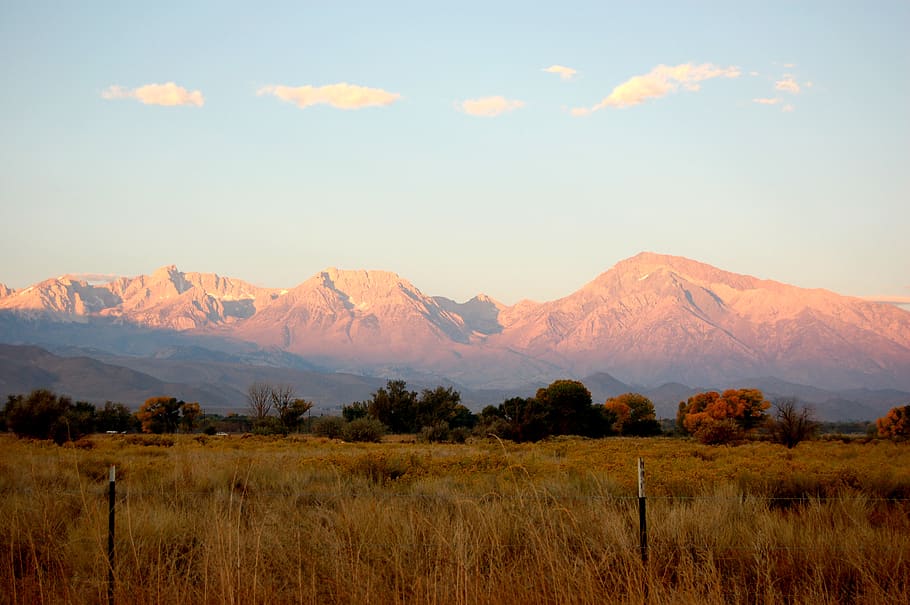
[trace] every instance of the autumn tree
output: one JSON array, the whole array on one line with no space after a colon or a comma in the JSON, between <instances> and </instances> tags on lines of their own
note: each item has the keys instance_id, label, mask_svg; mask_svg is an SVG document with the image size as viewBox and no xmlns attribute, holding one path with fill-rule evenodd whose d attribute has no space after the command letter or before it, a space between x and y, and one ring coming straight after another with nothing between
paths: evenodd
<instances>
[{"instance_id":1,"label":"autumn tree","mask_svg":"<svg viewBox=\"0 0 910 605\"><path fill-rule=\"evenodd\" d=\"M740 439L767 419L765 412L770 406L759 389L731 389L720 393L713 391L697 394L689 398L685 405L680 406L677 420L685 431L704 443L726 443Z\"/></svg>"},{"instance_id":2,"label":"autumn tree","mask_svg":"<svg viewBox=\"0 0 910 605\"><path fill-rule=\"evenodd\" d=\"M890 438L910 438L910 405L906 405L892 408L884 417L876 419L876 425L879 436Z\"/></svg>"},{"instance_id":3,"label":"autumn tree","mask_svg":"<svg viewBox=\"0 0 910 605\"><path fill-rule=\"evenodd\" d=\"M142 431L146 433L175 433L179 428L185 432L190 432L194 429L201 414L201 409L198 403L193 402L187 403L172 397L161 396L147 399L137 411L135 416L141 424Z\"/></svg>"},{"instance_id":4,"label":"autumn tree","mask_svg":"<svg viewBox=\"0 0 910 605\"><path fill-rule=\"evenodd\" d=\"M202 415L202 411L198 402L188 402L181 405L180 432L190 433L195 430Z\"/></svg>"},{"instance_id":5,"label":"autumn tree","mask_svg":"<svg viewBox=\"0 0 910 605\"><path fill-rule=\"evenodd\" d=\"M627 436L648 436L659 435L661 431L660 425L656 418L654 406L650 399L638 393L626 393L606 400L604 408L614 414L616 419L612 428L614 432Z\"/></svg>"}]
</instances>

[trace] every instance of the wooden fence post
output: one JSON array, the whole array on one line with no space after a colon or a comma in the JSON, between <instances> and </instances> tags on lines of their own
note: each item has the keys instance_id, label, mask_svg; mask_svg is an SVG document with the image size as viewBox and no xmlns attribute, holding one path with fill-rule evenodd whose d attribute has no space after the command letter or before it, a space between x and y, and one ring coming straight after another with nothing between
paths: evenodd
<instances>
[{"instance_id":1,"label":"wooden fence post","mask_svg":"<svg viewBox=\"0 0 910 605\"><path fill-rule=\"evenodd\" d=\"M642 458L638 458L638 488L639 500L639 519L640 529L639 533L640 541L640 550L642 562L647 562L648 558L647 532L646 513L645 479L644 466L644 462Z\"/></svg>"},{"instance_id":2,"label":"wooden fence post","mask_svg":"<svg viewBox=\"0 0 910 605\"><path fill-rule=\"evenodd\" d=\"M114 572L115 554L114 542L115 526L115 466L111 464L109 478L109 491L108 558L109 570L108 577L108 605L114 605L115 576Z\"/></svg>"}]
</instances>

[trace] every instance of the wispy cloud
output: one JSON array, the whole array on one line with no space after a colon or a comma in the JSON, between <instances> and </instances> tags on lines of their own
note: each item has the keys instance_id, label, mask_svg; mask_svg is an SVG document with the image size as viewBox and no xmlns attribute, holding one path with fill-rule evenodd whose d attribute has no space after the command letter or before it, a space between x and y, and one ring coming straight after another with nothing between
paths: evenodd
<instances>
[{"instance_id":1,"label":"wispy cloud","mask_svg":"<svg viewBox=\"0 0 910 605\"><path fill-rule=\"evenodd\" d=\"M555 64L541 70L548 73L558 74L561 79L568 80L572 79L578 73L577 70L561 65Z\"/></svg>"},{"instance_id":2,"label":"wispy cloud","mask_svg":"<svg viewBox=\"0 0 910 605\"><path fill-rule=\"evenodd\" d=\"M698 65L690 63L686 63L675 66L659 65L646 74L635 76L615 87L610 95L586 112L581 108L572 111L573 115L584 115L606 108L626 108L641 104L649 100L661 98L677 91L681 87L689 91L699 91L702 81L717 78L737 78L742 74L738 67L722 67L707 63Z\"/></svg>"},{"instance_id":3,"label":"wispy cloud","mask_svg":"<svg viewBox=\"0 0 910 605\"><path fill-rule=\"evenodd\" d=\"M485 98L469 99L461 102L459 106L463 112L469 115L483 117L494 117L523 107L525 103L519 100L511 100L501 96L494 96Z\"/></svg>"},{"instance_id":4,"label":"wispy cloud","mask_svg":"<svg viewBox=\"0 0 910 605\"><path fill-rule=\"evenodd\" d=\"M782 99L774 97L776 98L754 98L753 101L754 103L766 105L775 105L780 103Z\"/></svg>"},{"instance_id":5,"label":"wispy cloud","mask_svg":"<svg viewBox=\"0 0 910 605\"><path fill-rule=\"evenodd\" d=\"M91 283L109 283L121 276L117 274L101 273L69 273L61 277L72 280L85 281Z\"/></svg>"},{"instance_id":6,"label":"wispy cloud","mask_svg":"<svg viewBox=\"0 0 910 605\"><path fill-rule=\"evenodd\" d=\"M910 296L894 295L882 295L878 296L869 296L861 297L866 300L874 302L886 303L898 305L910 305Z\"/></svg>"},{"instance_id":7,"label":"wispy cloud","mask_svg":"<svg viewBox=\"0 0 910 605\"><path fill-rule=\"evenodd\" d=\"M148 105L171 106L192 106L201 107L205 104L202 92L198 90L192 92L181 86L176 85L173 81L162 84L147 84L134 89L125 88L118 85L112 85L101 93L102 98L109 100L134 99Z\"/></svg>"},{"instance_id":8,"label":"wispy cloud","mask_svg":"<svg viewBox=\"0 0 910 605\"><path fill-rule=\"evenodd\" d=\"M798 83L789 75L785 75L782 79L775 82L775 88L776 90L788 92L794 94L798 94L801 89Z\"/></svg>"},{"instance_id":9,"label":"wispy cloud","mask_svg":"<svg viewBox=\"0 0 910 605\"><path fill-rule=\"evenodd\" d=\"M353 110L369 107L388 106L400 99L402 95L376 88L372 88L344 83L339 83L316 87L310 85L295 87L280 85L271 85L260 88L257 92L257 96L272 95L284 101L296 104L301 109L321 104L325 104L338 109Z\"/></svg>"},{"instance_id":10,"label":"wispy cloud","mask_svg":"<svg viewBox=\"0 0 910 605\"><path fill-rule=\"evenodd\" d=\"M782 111L788 113L795 111L795 106L791 104L786 104L788 105L783 106Z\"/></svg>"}]
</instances>

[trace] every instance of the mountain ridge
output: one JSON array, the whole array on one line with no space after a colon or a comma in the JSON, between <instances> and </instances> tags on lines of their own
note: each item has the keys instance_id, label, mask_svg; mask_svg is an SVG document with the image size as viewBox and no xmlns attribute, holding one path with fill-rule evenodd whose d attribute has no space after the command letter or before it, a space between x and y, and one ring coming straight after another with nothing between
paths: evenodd
<instances>
[{"instance_id":1,"label":"mountain ridge","mask_svg":"<svg viewBox=\"0 0 910 605\"><path fill-rule=\"evenodd\" d=\"M910 313L894 306L730 272L684 257L644 252L613 265L574 292L552 301L505 304L480 294L462 303L440 296L427 296L409 281L391 271L325 269L289 289L263 288L239 279L208 273L183 272L170 264L148 275L117 278L102 284L62 276L0 296L0 342L15 334L18 343L59 344L47 335L49 325L65 323L129 327L148 331L169 330L185 339L212 338L295 355L321 367L364 375L437 377L480 388L526 384L566 376L577 377L606 372L627 383L653 385L676 382L688 384L720 383L732 376L772 376L786 381L829 388L910 388Z\"/></svg>"}]
</instances>

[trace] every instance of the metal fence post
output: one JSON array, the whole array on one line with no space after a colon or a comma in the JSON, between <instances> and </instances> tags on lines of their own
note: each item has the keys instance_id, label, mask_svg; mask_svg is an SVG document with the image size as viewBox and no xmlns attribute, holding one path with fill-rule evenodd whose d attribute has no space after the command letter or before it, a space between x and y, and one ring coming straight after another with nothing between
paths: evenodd
<instances>
[{"instance_id":1,"label":"metal fence post","mask_svg":"<svg viewBox=\"0 0 910 605\"><path fill-rule=\"evenodd\" d=\"M114 605L115 576L114 572L115 554L114 542L115 528L115 482L116 474L114 465L110 466L109 485L108 551L108 605Z\"/></svg>"},{"instance_id":2,"label":"metal fence post","mask_svg":"<svg viewBox=\"0 0 910 605\"><path fill-rule=\"evenodd\" d=\"M640 541L640 550L642 562L647 562L648 558L647 530L646 515L645 477L644 468L644 462L642 458L638 458L638 479L639 521L640 529L639 533Z\"/></svg>"}]
</instances>

